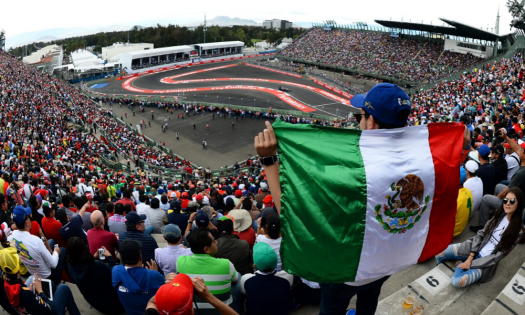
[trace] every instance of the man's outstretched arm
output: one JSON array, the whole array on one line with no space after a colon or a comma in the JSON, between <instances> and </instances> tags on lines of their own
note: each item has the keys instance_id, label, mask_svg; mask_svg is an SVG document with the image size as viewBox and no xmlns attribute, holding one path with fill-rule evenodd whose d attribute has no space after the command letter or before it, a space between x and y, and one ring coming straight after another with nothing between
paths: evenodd
<instances>
[{"instance_id":1,"label":"man's outstretched arm","mask_svg":"<svg viewBox=\"0 0 525 315\"><path fill-rule=\"evenodd\" d=\"M263 157L277 155L277 142L275 134L270 122L266 121L266 128L255 137L254 141L254 145L257 153L259 157ZM281 192L279 180L279 162L277 162L272 165L268 166L264 166L269 187L272 196L277 210L280 215L281 207Z\"/></svg>"}]
</instances>

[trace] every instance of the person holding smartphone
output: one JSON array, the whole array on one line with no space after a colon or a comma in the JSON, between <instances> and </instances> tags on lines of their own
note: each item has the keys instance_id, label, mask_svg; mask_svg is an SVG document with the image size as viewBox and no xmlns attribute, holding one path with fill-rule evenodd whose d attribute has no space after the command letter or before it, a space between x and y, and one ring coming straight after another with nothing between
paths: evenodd
<instances>
[{"instance_id":1,"label":"person holding smartphone","mask_svg":"<svg viewBox=\"0 0 525 315\"><path fill-rule=\"evenodd\" d=\"M20 252L21 260L31 274L37 273L43 278L51 279L55 284L59 285L63 268L66 263L66 248L55 247L51 253L40 238L30 234L31 224L30 217L32 209L21 206L16 206L13 211L13 219L16 224L17 228L8 238L9 242Z\"/></svg>"},{"instance_id":2,"label":"person holding smartphone","mask_svg":"<svg viewBox=\"0 0 525 315\"><path fill-rule=\"evenodd\" d=\"M48 293L52 290L50 281L43 283L41 277L35 272L32 282L28 288L21 278L19 270L20 263L20 259L16 249L11 247L0 250L0 266L6 277L5 282L6 294L12 306L21 314L64 315L67 308L70 315L81 315L79 311L71 291L68 286L63 284L59 285L53 295L53 301L44 293L43 284L48 286Z\"/></svg>"}]
</instances>

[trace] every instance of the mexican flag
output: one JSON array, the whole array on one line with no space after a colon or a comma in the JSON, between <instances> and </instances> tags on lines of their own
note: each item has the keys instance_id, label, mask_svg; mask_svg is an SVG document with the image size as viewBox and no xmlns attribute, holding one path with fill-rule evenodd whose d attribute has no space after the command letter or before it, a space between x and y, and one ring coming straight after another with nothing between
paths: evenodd
<instances>
[{"instance_id":1,"label":"mexican flag","mask_svg":"<svg viewBox=\"0 0 525 315\"><path fill-rule=\"evenodd\" d=\"M372 279L392 274L413 264L427 260L445 249L452 242L460 175L459 168L463 139L464 125L456 123L434 123L427 125L386 130L368 130L364 131L298 124L294 125L277 120L273 125L279 146L280 170L280 181L282 192L281 228L283 237L280 250L283 269L292 274L321 283L338 283Z\"/></svg>"}]
</instances>

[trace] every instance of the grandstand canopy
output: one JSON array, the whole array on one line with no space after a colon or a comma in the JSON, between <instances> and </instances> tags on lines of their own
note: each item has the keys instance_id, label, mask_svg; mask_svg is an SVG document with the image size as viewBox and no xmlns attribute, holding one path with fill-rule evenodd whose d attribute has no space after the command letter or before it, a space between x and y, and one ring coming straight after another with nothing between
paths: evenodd
<instances>
[{"instance_id":1,"label":"grandstand canopy","mask_svg":"<svg viewBox=\"0 0 525 315\"><path fill-rule=\"evenodd\" d=\"M198 47L200 47L207 50L212 49L224 48L235 47L244 47L244 42L238 41L228 41L226 42L219 42L205 43L195 44L195 48L198 49Z\"/></svg>"},{"instance_id":2,"label":"grandstand canopy","mask_svg":"<svg viewBox=\"0 0 525 315\"><path fill-rule=\"evenodd\" d=\"M476 28L462 23L440 18L441 20L451 26L442 26L408 22L391 21L381 20L375 20L375 22L383 26L391 28L415 30L419 31L462 37L495 42L498 41L505 41L508 34L500 35L482 29Z\"/></svg>"}]
</instances>

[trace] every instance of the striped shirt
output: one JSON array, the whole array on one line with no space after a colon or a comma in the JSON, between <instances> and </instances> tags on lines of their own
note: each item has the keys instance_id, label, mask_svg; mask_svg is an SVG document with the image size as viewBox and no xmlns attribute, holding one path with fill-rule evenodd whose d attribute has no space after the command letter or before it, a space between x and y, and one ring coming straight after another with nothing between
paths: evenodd
<instances>
[{"instance_id":1,"label":"striped shirt","mask_svg":"<svg viewBox=\"0 0 525 315\"><path fill-rule=\"evenodd\" d=\"M192 279L197 276L203 279L210 292L216 297L227 305L232 304L231 287L231 282L238 282L238 275L232 263L227 259L215 258L206 254L193 254L193 256L180 256L177 260L177 272L186 274ZM214 307L210 304L205 302L196 295L194 297L197 306L202 309L213 309Z\"/></svg>"}]
</instances>

